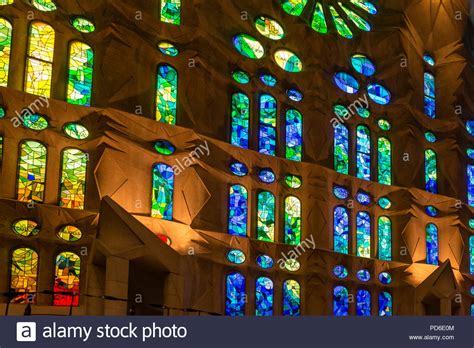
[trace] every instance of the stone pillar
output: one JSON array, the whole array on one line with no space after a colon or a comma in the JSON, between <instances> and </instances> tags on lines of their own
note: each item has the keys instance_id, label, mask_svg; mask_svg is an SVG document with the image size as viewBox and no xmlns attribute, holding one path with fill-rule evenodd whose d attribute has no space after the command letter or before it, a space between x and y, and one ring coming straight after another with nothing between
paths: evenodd
<instances>
[{"instance_id":1,"label":"stone pillar","mask_svg":"<svg viewBox=\"0 0 474 348\"><path fill-rule=\"evenodd\" d=\"M111 296L122 299L128 299L129 261L115 256L107 256L106 267L105 292L105 296ZM127 303L120 301L105 300L104 311L104 315L127 315Z\"/></svg>"}]
</instances>

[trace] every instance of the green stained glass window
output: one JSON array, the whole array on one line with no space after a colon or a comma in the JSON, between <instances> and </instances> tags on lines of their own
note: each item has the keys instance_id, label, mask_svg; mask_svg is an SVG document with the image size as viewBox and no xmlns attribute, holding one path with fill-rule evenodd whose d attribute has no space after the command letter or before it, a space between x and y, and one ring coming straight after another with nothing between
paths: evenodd
<instances>
[{"instance_id":1,"label":"green stained glass window","mask_svg":"<svg viewBox=\"0 0 474 348\"><path fill-rule=\"evenodd\" d=\"M385 131L387 131L391 129L391 125L390 122L384 119L380 119L379 118L378 123L379 128Z\"/></svg>"},{"instance_id":2,"label":"green stained glass window","mask_svg":"<svg viewBox=\"0 0 474 348\"><path fill-rule=\"evenodd\" d=\"M328 28L324 13L323 6L320 2L316 2L313 14L311 25L312 29L316 31L317 32L322 33L324 34L328 32Z\"/></svg>"},{"instance_id":3,"label":"green stained glass window","mask_svg":"<svg viewBox=\"0 0 474 348\"><path fill-rule=\"evenodd\" d=\"M392 185L392 169L391 162L392 154L391 143L387 138L381 137L378 140L378 179L379 183L387 185Z\"/></svg>"},{"instance_id":4,"label":"green stained glass window","mask_svg":"<svg viewBox=\"0 0 474 348\"><path fill-rule=\"evenodd\" d=\"M22 116L23 124L23 125L27 128L34 130L39 131L46 129L49 125L47 120L44 116L37 114L25 113L24 112Z\"/></svg>"},{"instance_id":5,"label":"green stained glass window","mask_svg":"<svg viewBox=\"0 0 474 348\"><path fill-rule=\"evenodd\" d=\"M375 6L369 1L365 0L350 0L351 3L358 7L362 9L366 12L373 15L377 14L377 10Z\"/></svg>"},{"instance_id":6,"label":"green stained glass window","mask_svg":"<svg viewBox=\"0 0 474 348\"><path fill-rule=\"evenodd\" d=\"M282 7L285 12L291 15L295 16L299 16L303 13L304 9L308 2L308 0L282 0Z\"/></svg>"},{"instance_id":7,"label":"green stained glass window","mask_svg":"<svg viewBox=\"0 0 474 348\"><path fill-rule=\"evenodd\" d=\"M0 86L6 87L8 83L11 50L12 36L12 26L10 22L5 19L0 17Z\"/></svg>"},{"instance_id":8,"label":"green stained glass window","mask_svg":"<svg viewBox=\"0 0 474 348\"><path fill-rule=\"evenodd\" d=\"M285 176L285 181L289 188L297 189L301 187L302 185L302 181L301 177L294 175L289 174Z\"/></svg>"},{"instance_id":9,"label":"green stained glass window","mask_svg":"<svg viewBox=\"0 0 474 348\"><path fill-rule=\"evenodd\" d=\"M281 25L277 21L272 18L265 16L258 16L255 20L255 26L258 32L264 36L270 39L274 40L278 40L282 39L285 35L284 31Z\"/></svg>"},{"instance_id":10,"label":"green stained glass window","mask_svg":"<svg viewBox=\"0 0 474 348\"><path fill-rule=\"evenodd\" d=\"M425 190L431 193L438 193L437 186L437 157L435 152L431 149L427 149L425 152Z\"/></svg>"},{"instance_id":11,"label":"green stained glass window","mask_svg":"<svg viewBox=\"0 0 474 348\"><path fill-rule=\"evenodd\" d=\"M84 209L86 179L88 155L79 149L67 149L63 151L61 183L60 188L60 200L59 205L62 207L76 209Z\"/></svg>"},{"instance_id":12,"label":"green stained glass window","mask_svg":"<svg viewBox=\"0 0 474 348\"><path fill-rule=\"evenodd\" d=\"M288 72L296 73L302 71L303 67L302 62L298 56L292 52L288 50L284 49L280 49L274 53L274 57L276 64L284 70Z\"/></svg>"},{"instance_id":13,"label":"green stained glass window","mask_svg":"<svg viewBox=\"0 0 474 348\"><path fill-rule=\"evenodd\" d=\"M6 112L5 108L6 107L0 106L0 119L5 117L6 116Z\"/></svg>"},{"instance_id":14,"label":"green stained glass window","mask_svg":"<svg viewBox=\"0 0 474 348\"><path fill-rule=\"evenodd\" d=\"M47 151L44 145L35 141L24 141L20 146L19 167L18 172L17 195L17 199L20 201L25 202L32 201L43 202L46 176L46 165Z\"/></svg>"},{"instance_id":15,"label":"green stained glass window","mask_svg":"<svg viewBox=\"0 0 474 348\"><path fill-rule=\"evenodd\" d=\"M381 216L378 220L378 256L380 260L388 261L392 260L392 227L391 220L385 216Z\"/></svg>"},{"instance_id":16,"label":"green stained glass window","mask_svg":"<svg viewBox=\"0 0 474 348\"><path fill-rule=\"evenodd\" d=\"M172 220L173 201L174 181L174 173L172 167L163 163L158 163L153 168L152 198L152 217L167 220Z\"/></svg>"},{"instance_id":17,"label":"green stained glass window","mask_svg":"<svg viewBox=\"0 0 474 348\"><path fill-rule=\"evenodd\" d=\"M357 172L357 177L366 180L371 180L371 141L370 132L369 128L364 125L359 125L357 128L357 143L356 154L357 164L356 168Z\"/></svg>"},{"instance_id":18,"label":"green stained glass window","mask_svg":"<svg viewBox=\"0 0 474 348\"><path fill-rule=\"evenodd\" d=\"M301 289L300 285L297 281L293 280L286 280L283 284L283 316L299 316L301 313L300 304L301 306L301 298L300 300L301 293Z\"/></svg>"},{"instance_id":19,"label":"green stained glass window","mask_svg":"<svg viewBox=\"0 0 474 348\"><path fill-rule=\"evenodd\" d=\"M259 59L263 57L265 53L264 49L261 43L257 40L251 36L246 34L239 34L233 37L233 43L235 48L242 56L253 59Z\"/></svg>"},{"instance_id":20,"label":"green stained glass window","mask_svg":"<svg viewBox=\"0 0 474 348\"><path fill-rule=\"evenodd\" d=\"M275 225L275 196L271 193L267 191L263 191L258 194L257 201L258 201L257 206L257 239L263 241L272 242L274 241Z\"/></svg>"},{"instance_id":21,"label":"green stained glass window","mask_svg":"<svg viewBox=\"0 0 474 348\"><path fill-rule=\"evenodd\" d=\"M244 94L239 92L232 95L231 126L231 144L243 148L248 148L249 142L249 131L250 109L250 103L249 98Z\"/></svg>"},{"instance_id":22,"label":"green stained glass window","mask_svg":"<svg viewBox=\"0 0 474 348\"><path fill-rule=\"evenodd\" d=\"M75 17L71 22L72 26L77 30L80 32L85 33L91 33L95 31L95 27L93 23L89 20L85 18L81 17Z\"/></svg>"},{"instance_id":23,"label":"green stained glass window","mask_svg":"<svg viewBox=\"0 0 474 348\"><path fill-rule=\"evenodd\" d=\"M244 71L240 70L236 70L232 72L232 78L233 78L235 82L242 84L247 84L250 82L250 78L249 74Z\"/></svg>"},{"instance_id":24,"label":"green stained glass window","mask_svg":"<svg viewBox=\"0 0 474 348\"><path fill-rule=\"evenodd\" d=\"M339 35L350 40L353 36L352 32L344 20L333 6L329 6L329 8L334 24Z\"/></svg>"},{"instance_id":25,"label":"green stained glass window","mask_svg":"<svg viewBox=\"0 0 474 348\"><path fill-rule=\"evenodd\" d=\"M276 127L277 121L277 100L272 96L268 94L262 94L260 97L260 104L259 127L259 152L267 155L274 156L276 155L276 151L277 131Z\"/></svg>"},{"instance_id":26,"label":"green stained glass window","mask_svg":"<svg viewBox=\"0 0 474 348\"><path fill-rule=\"evenodd\" d=\"M180 25L181 23L181 0L161 0L161 6L160 17L162 22L168 23L176 25Z\"/></svg>"},{"instance_id":27,"label":"green stained glass window","mask_svg":"<svg viewBox=\"0 0 474 348\"><path fill-rule=\"evenodd\" d=\"M90 106L91 102L94 58L94 53L90 46L84 43L78 41L74 41L70 44L69 51L69 72L68 77L67 100L69 103L86 106Z\"/></svg>"},{"instance_id":28,"label":"green stained glass window","mask_svg":"<svg viewBox=\"0 0 474 348\"><path fill-rule=\"evenodd\" d=\"M371 220L370 215L366 212L359 212L356 217L357 233L356 231L357 239L357 256L361 257L370 258L371 250Z\"/></svg>"},{"instance_id":29,"label":"green stained glass window","mask_svg":"<svg viewBox=\"0 0 474 348\"><path fill-rule=\"evenodd\" d=\"M288 196L285 200L285 243L291 245L296 245L300 244L301 238L301 203L299 199L293 196Z\"/></svg>"},{"instance_id":30,"label":"green stained glass window","mask_svg":"<svg viewBox=\"0 0 474 348\"><path fill-rule=\"evenodd\" d=\"M297 161L302 161L302 149L303 145L302 136L303 128L302 121L302 116L300 112L294 109L290 109L286 111L286 158L290 160Z\"/></svg>"},{"instance_id":31,"label":"green stained glass window","mask_svg":"<svg viewBox=\"0 0 474 348\"><path fill-rule=\"evenodd\" d=\"M55 4L52 0L30 0L30 3L36 8L41 11L46 12L55 11L57 8Z\"/></svg>"},{"instance_id":32,"label":"green stained glass window","mask_svg":"<svg viewBox=\"0 0 474 348\"><path fill-rule=\"evenodd\" d=\"M345 174L349 174L349 132L346 126L338 123L334 127L334 168L337 172Z\"/></svg>"},{"instance_id":33,"label":"green stained glass window","mask_svg":"<svg viewBox=\"0 0 474 348\"><path fill-rule=\"evenodd\" d=\"M19 248L12 251L11 258L10 285L10 292L15 294L14 298L11 301L11 303L22 304L35 303L37 287L38 271L38 260L39 260L37 252L29 248Z\"/></svg>"},{"instance_id":34,"label":"green stained glass window","mask_svg":"<svg viewBox=\"0 0 474 348\"><path fill-rule=\"evenodd\" d=\"M163 122L169 124L176 124L177 110L178 86L178 73L174 68L167 64L163 64L158 66L156 95L156 121Z\"/></svg>"},{"instance_id":35,"label":"green stained glass window","mask_svg":"<svg viewBox=\"0 0 474 348\"><path fill-rule=\"evenodd\" d=\"M339 1L339 5L341 8L345 13L350 20L360 29L364 31L370 31L371 29L371 25L356 13L345 6L341 3Z\"/></svg>"},{"instance_id":36,"label":"green stained glass window","mask_svg":"<svg viewBox=\"0 0 474 348\"><path fill-rule=\"evenodd\" d=\"M171 43L166 41L160 41L158 44L158 48L162 54L173 57L177 56L179 53L179 51L177 47Z\"/></svg>"},{"instance_id":37,"label":"green stained glass window","mask_svg":"<svg viewBox=\"0 0 474 348\"><path fill-rule=\"evenodd\" d=\"M85 139L89 137L89 133L88 129L84 126L78 123L68 123L64 125L63 130L65 134L69 136L69 137L77 140L81 140Z\"/></svg>"}]
</instances>

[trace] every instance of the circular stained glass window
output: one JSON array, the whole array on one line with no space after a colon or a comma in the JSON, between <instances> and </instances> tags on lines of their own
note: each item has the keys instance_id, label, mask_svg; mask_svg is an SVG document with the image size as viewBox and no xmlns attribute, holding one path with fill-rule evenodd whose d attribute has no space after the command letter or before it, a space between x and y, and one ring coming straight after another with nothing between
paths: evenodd
<instances>
[{"instance_id":1,"label":"circular stained glass window","mask_svg":"<svg viewBox=\"0 0 474 348\"><path fill-rule=\"evenodd\" d=\"M89 20L85 18L81 17L76 17L72 19L71 23L74 28L80 32L85 33L91 33L95 31L95 27L93 23Z\"/></svg>"},{"instance_id":2,"label":"circular stained glass window","mask_svg":"<svg viewBox=\"0 0 474 348\"><path fill-rule=\"evenodd\" d=\"M234 250L230 250L227 254L227 258L229 262L236 264L241 264L245 262L246 258L246 257L243 251L236 249L232 249Z\"/></svg>"},{"instance_id":3,"label":"circular stained glass window","mask_svg":"<svg viewBox=\"0 0 474 348\"><path fill-rule=\"evenodd\" d=\"M379 118L378 123L379 128L385 131L387 131L391 129L391 125L389 121L385 119L380 119Z\"/></svg>"},{"instance_id":4,"label":"circular stained glass window","mask_svg":"<svg viewBox=\"0 0 474 348\"><path fill-rule=\"evenodd\" d=\"M38 225L35 221L24 219L17 221L13 223L12 228L15 233L21 236L26 237L33 236L37 235L40 231L40 229Z\"/></svg>"},{"instance_id":5,"label":"circular stained glass window","mask_svg":"<svg viewBox=\"0 0 474 348\"><path fill-rule=\"evenodd\" d=\"M264 255L259 255L256 260L258 265L262 268L265 269L269 269L273 267L273 260L270 256L263 254Z\"/></svg>"},{"instance_id":6,"label":"circular stained glass window","mask_svg":"<svg viewBox=\"0 0 474 348\"><path fill-rule=\"evenodd\" d=\"M232 72L232 78L233 78L235 82L242 84L247 84L250 82L250 78L249 74L242 70L236 70Z\"/></svg>"},{"instance_id":7,"label":"circular stained glass window","mask_svg":"<svg viewBox=\"0 0 474 348\"><path fill-rule=\"evenodd\" d=\"M296 102L299 102L304 99L302 98L304 97L302 92L297 89L293 88L291 88L287 90L287 95L289 99Z\"/></svg>"},{"instance_id":8,"label":"circular stained glass window","mask_svg":"<svg viewBox=\"0 0 474 348\"><path fill-rule=\"evenodd\" d=\"M381 105L385 105L389 103L391 99L391 95L389 91L386 88L379 84L375 83L368 85L367 89L369 97L376 103Z\"/></svg>"},{"instance_id":9,"label":"circular stained glass window","mask_svg":"<svg viewBox=\"0 0 474 348\"><path fill-rule=\"evenodd\" d=\"M349 196L349 190L341 186L334 186L333 189L333 193L336 198L344 200L348 198Z\"/></svg>"},{"instance_id":10,"label":"circular stained glass window","mask_svg":"<svg viewBox=\"0 0 474 348\"><path fill-rule=\"evenodd\" d=\"M429 205L425 207L425 211L427 215L431 217L435 217L437 216L439 212L437 208L431 205Z\"/></svg>"},{"instance_id":11,"label":"circular stained glass window","mask_svg":"<svg viewBox=\"0 0 474 348\"><path fill-rule=\"evenodd\" d=\"M273 171L269 168L265 168L260 170L258 175L261 181L265 183L271 183L275 182L276 178L276 177Z\"/></svg>"},{"instance_id":12,"label":"circular stained glass window","mask_svg":"<svg viewBox=\"0 0 474 348\"><path fill-rule=\"evenodd\" d=\"M298 56L292 52L288 50L284 49L279 49L274 54L274 58L277 65L284 70L288 72L295 73L303 71L303 66L302 62Z\"/></svg>"},{"instance_id":13,"label":"circular stained glass window","mask_svg":"<svg viewBox=\"0 0 474 348\"><path fill-rule=\"evenodd\" d=\"M55 4L52 0L30 0L31 5L35 7L37 9L41 11L46 12L55 11L57 8Z\"/></svg>"},{"instance_id":14,"label":"circular stained glass window","mask_svg":"<svg viewBox=\"0 0 474 348\"><path fill-rule=\"evenodd\" d=\"M267 86L272 87L274 87L277 83L277 78L274 76L270 74L261 74L260 77L259 76L261 82Z\"/></svg>"},{"instance_id":15,"label":"circular stained glass window","mask_svg":"<svg viewBox=\"0 0 474 348\"><path fill-rule=\"evenodd\" d=\"M293 175L290 174L285 176L285 182L290 188L297 189L301 187L302 185L302 181L301 177L294 175Z\"/></svg>"},{"instance_id":16,"label":"circular stained glass window","mask_svg":"<svg viewBox=\"0 0 474 348\"><path fill-rule=\"evenodd\" d=\"M285 263L285 269L291 272L295 272L299 270L300 268L300 264L297 260L291 259L287 259Z\"/></svg>"},{"instance_id":17,"label":"circular stained glass window","mask_svg":"<svg viewBox=\"0 0 474 348\"><path fill-rule=\"evenodd\" d=\"M359 90L359 84L357 80L351 75L347 73L343 72L339 72L334 75L334 80L337 86L343 91L347 93L352 94L357 93Z\"/></svg>"},{"instance_id":18,"label":"circular stained glass window","mask_svg":"<svg viewBox=\"0 0 474 348\"><path fill-rule=\"evenodd\" d=\"M44 116L37 114L25 114L27 115L23 115L23 125L27 128L34 130L39 131L46 129L49 125L47 120Z\"/></svg>"},{"instance_id":19,"label":"circular stained glass window","mask_svg":"<svg viewBox=\"0 0 474 348\"><path fill-rule=\"evenodd\" d=\"M248 168L242 163L235 161L230 166L230 168L233 174L237 176L244 176L248 174Z\"/></svg>"},{"instance_id":20,"label":"circular stained glass window","mask_svg":"<svg viewBox=\"0 0 474 348\"><path fill-rule=\"evenodd\" d=\"M74 226L70 225L69 225L61 227L57 233L58 238L68 242L75 242L81 239L82 237L82 231L78 228Z\"/></svg>"},{"instance_id":21,"label":"circular stained glass window","mask_svg":"<svg viewBox=\"0 0 474 348\"><path fill-rule=\"evenodd\" d=\"M68 123L64 125L63 129L64 133L70 137L71 138L78 140L83 140L89 137L89 132L86 127L80 124L76 123Z\"/></svg>"},{"instance_id":22,"label":"circular stained glass window","mask_svg":"<svg viewBox=\"0 0 474 348\"><path fill-rule=\"evenodd\" d=\"M368 270L364 269L363 270L359 270L357 273L357 277L360 281L364 282L368 282L371 278L370 273Z\"/></svg>"},{"instance_id":23,"label":"circular stained glass window","mask_svg":"<svg viewBox=\"0 0 474 348\"><path fill-rule=\"evenodd\" d=\"M247 34L239 34L233 37L233 42L234 46L239 53L245 57L253 59L259 59L263 57L265 53L264 49L260 42L251 36Z\"/></svg>"},{"instance_id":24,"label":"circular stained glass window","mask_svg":"<svg viewBox=\"0 0 474 348\"><path fill-rule=\"evenodd\" d=\"M168 56L174 57L178 55L179 53L179 51L177 47L171 43L167 41L160 41L158 44L158 48L161 53Z\"/></svg>"},{"instance_id":25,"label":"circular stained glass window","mask_svg":"<svg viewBox=\"0 0 474 348\"><path fill-rule=\"evenodd\" d=\"M361 54L356 54L351 57L351 63L354 69L359 73L365 76L372 76L375 72L376 71L375 66L371 60L365 56Z\"/></svg>"},{"instance_id":26,"label":"circular stained glass window","mask_svg":"<svg viewBox=\"0 0 474 348\"><path fill-rule=\"evenodd\" d=\"M283 38L285 34L283 29L281 25L275 20L267 16L260 15L255 20L255 26L258 32L264 36L272 40L279 40Z\"/></svg>"},{"instance_id":27,"label":"circular stained glass window","mask_svg":"<svg viewBox=\"0 0 474 348\"><path fill-rule=\"evenodd\" d=\"M356 196L356 200L361 204L363 205L367 205L371 203L371 197L368 193L361 191L359 191Z\"/></svg>"},{"instance_id":28,"label":"circular stained glass window","mask_svg":"<svg viewBox=\"0 0 474 348\"><path fill-rule=\"evenodd\" d=\"M342 265L338 265L333 268L333 273L336 277L340 279L343 279L347 278L348 274L348 271L346 267Z\"/></svg>"},{"instance_id":29,"label":"circular stained glass window","mask_svg":"<svg viewBox=\"0 0 474 348\"><path fill-rule=\"evenodd\" d=\"M176 149L174 145L170 142L166 140L163 139L161 140L156 141L154 147L156 151L160 154L165 155L172 155L175 151Z\"/></svg>"},{"instance_id":30,"label":"circular stained glass window","mask_svg":"<svg viewBox=\"0 0 474 348\"><path fill-rule=\"evenodd\" d=\"M382 284L386 285L391 284L392 280L392 279L391 275L387 272L381 272L379 275L379 280Z\"/></svg>"},{"instance_id":31,"label":"circular stained glass window","mask_svg":"<svg viewBox=\"0 0 474 348\"><path fill-rule=\"evenodd\" d=\"M428 142L433 143L435 143L437 139L434 133L430 132L425 132L425 138Z\"/></svg>"},{"instance_id":32,"label":"circular stained glass window","mask_svg":"<svg viewBox=\"0 0 474 348\"><path fill-rule=\"evenodd\" d=\"M382 197L378 200L378 204L381 208L386 210L390 208L392 204L390 200L386 197Z\"/></svg>"}]
</instances>

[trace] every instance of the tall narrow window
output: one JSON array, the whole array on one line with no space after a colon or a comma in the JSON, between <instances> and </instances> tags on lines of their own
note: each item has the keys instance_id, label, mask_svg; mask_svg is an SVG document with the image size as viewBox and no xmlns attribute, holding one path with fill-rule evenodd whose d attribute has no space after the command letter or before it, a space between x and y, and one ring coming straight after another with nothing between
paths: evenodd
<instances>
[{"instance_id":1,"label":"tall narrow window","mask_svg":"<svg viewBox=\"0 0 474 348\"><path fill-rule=\"evenodd\" d=\"M52 27L45 23L36 21L31 23L30 27L26 66L25 81L24 91L33 94L49 98L51 90L52 73L54 49L55 37L55 32Z\"/></svg>"},{"instance_id":2,"label":"tall narrow window","mask_svg":"<svg viewBox=\"0 0 474 348\"><path fill-rule=\"evenodd\" d=\"M392 168L391 161L392 155L391 144L389 140L383 136L378 139L378 179L379 183L387 185L392 185Z\"/></svg>"},{"instance_id":3,"label":"tall narrow window","mask_svg":"<svg viewBox=\"0 0 474 348\"><path fill-rule=\"evenodd\" d=\"M267 94L262 94L260 97L260 121L259 132L259 152L263 154L274 156L276 155L276 133L277 111L277 103L276 99L272 96Z\"/></svg>"},{"instance_id":4,"label":"tall narrow window","mask_svg":"<svg viewBox=\"0 0 474 348\"><path fill-rule=\"evenodd\" d=\"M272 280L266 277L259 277L256 281L256 316L273 316L273 284Z\"/></svg>"},{"instance_id":5,"label":"tall narrow window","mask_svg":"<svg viewBox=\"0 0 474 348\"><path fill-rule=\"evenodd\" d=\"M286 158L290 160L298 161L302 161L302 116L300 112L293 109L289 109L286 113Z\"/></svg>"},{"instance_id":6,"label":"tall narrow window","mask_svg":"<svg viewBox=\"0 0 474 348\"><path fill-rule=\"evenodd\" d=\"M357 256L362 257L370 258L371 248L371 222L370 215L366 212L359 212L356 217L357 233L356 239L357 241Z\"/></svg>"},{"instance_id":7,"label":"tall narrow window","mask_svg":"<svg viewBox=\"0 0 474 348\"><path fill-rule=\"evenodd\" d=\"M349 250L349 217L346 207L339 206L334 209L334 218L333 222L334 228L333 235L334 233L334 251L341 253L348 254Z\"/></svg>"},{"instance_id":8,"label":"tall narrow window","mask_svg":"<svg viewBox=\"0 0 474 348\"><path fill-rule=\"evenodd\" d=\"M425 183L426 191L433 193L438 193L437 182L437 157L435 152L431 149L427 149L425 152Z\"/></svg>"},{"instance_id":9,"label":"tall narrow window","mask_svg":"<svg viewBox=\"0 0 474 348\"><path fill-rule=\"evenodd\" d=\"M349 132L346 126L338 123L334 127L334 169L338 172L344 174L349 174Z\"/></svg>"},{"instance_id":10,"label":"tall narrow window","mask_svg":"<svg viewBox=\"0 0 474 348\"><path fill-rule=\"evenodd\" d=\"M424 110L426 115L431 118L436 118L436 107L435 82L435 78L433 74L426 72L424 74Z\"/></svg>"},{"instance_id":11,"label":"tall narrow window","mask_svg":"<svg viewBox=\"0 0 474 348\"><path fill-rule=\"evenodd\" d=\"M473 206L474 206L474 165L468 165L467 168L467 197L468 205Z\"/></svg>"},{"instance_id":12,"label":"tall narrow window","mask_svg":"<svg viewBox=\"0 0 474 348\"><path fill-rule=\"evenodd\" d=\"M18 172L17 197L19 201L25 202L30 201L43 202L44 198L46 171L47 150L41 143L34 141L26 141L20 144L19 168Z\"/></svg>"},{"instance_id":13,"label":"tall narrow window","mask_svg":"<svg viewBox=\"0 0 474 348\"><path fill-rule=\"evenodd\" d=\"M229 217L228 234L235 235L245 237L247 234L247 227L248 205L248 195L247 191L245 187L241 185L233 185L230 187L229 200Z\"/></svg>"},{"instance_id":14,"label":"tall narrow window","mask_svg":"<svg viewBox=\"0 0 474 348\"><path fill-rule=\"evenodd\" d=\"M29 248L19 248L12 251L11 262L10 292L15 294L11 302L14 303L34 303L36 298L38 271L38 254L33 250Z\"/></svg>"},{"instance_id":15,"label":"tall narrow window","mask_svg":"<svg viewBox=\"0 0 474 348\"><path fill-rule=\"evenodd\" d=\"M293 280L286 280L283 284L283 316L300 316L300 309L301 299L300 301L301 294L301 290L300 285L297 281Z\"/></svg>"},{"instance_id":16,"label":"tall narrow window","mask_svg":"<svg viewBox=\"0 0 474 348\"><path fill-rule=\"evenodd\" d=\"M356 170L358 178L366 180L371 180L371 147L370 132L367 126L361 125L357 127L357 144L356 148L357 170Z\"/></svg>"},{"instance_id":17,"label":"tall narrow window","mask_svg":"<svg viewBox=\"0 0 474 348\"><path fill-rule=\"evenodd\" d=\"M474 236L471 236L469 239L469 250L470 256L469 258L470 262L470 274L474 274Z\"/></svg>"},{"instance_id":18,"label":"tall narrow window","mask_svg":"<svg viewBox=\"0 0 474 348\"><path fill-rule=\"evenodd\" d=\"M10 60L11 49L12 37L12 26L10 22L5 19L0 17L0 86L7 87L8 83L9 72Z\"/></svg>"},{"instance_id":19,"label":"tall narrow window","mask_svg":"<svg viewBox=\"0 0 474 348\"><path fill-rule=\"evenodd\" d=\"M357 316L370 316L371 314L371 295L369 291L365 290L359 290L357 291L356 302L357 300L356 307L356 312Z\"/></svg>"},{"instance_id":20,"label":"tall narrow window","mask_svg":"<svg viewBox=\"0 0 474 348\"><path fill-rule=\"evenodd\" d=\"M90 106L91 102L94 57L94 53L91 47L84 43L78 41L74 41L70 43L69 52L69 68L68 77L67 100L70 103L79 105Z\"/></svg>"},{"instance_id":21,"label":"tall narrow window","mask_svg":"<svg viewBox=\"0 0 474 348\"><path fill-rule=\"evenodd\" d=\"M301 203L299 199L293 196L288 196L285 200L285 244L296 245L300 244L301 236Z\"/></svg>"},{"instance_id":22,"label":"tall narrow window","mask_svg":"<svg viewBox=\"0 0 474 348\"><path fill-rule=\"evenodd\" d=\"M79 256L71 252L62 252L56 257L56 261L54 285L54 306L78 306L79 302L79 289L80 281L81 261Z\"/></svg>"},{"instance_id":23,"label":"tall narrow window","mask_svg":"<svg viewBox=\"0 0 474 348\"><path fill-rule=\"evenodd\" d=\"M427 258L427 264L436 265L438 265L438 258L439 254L438 243L438 230L437 226L432 223L428 223L426 227L426 244L427 252L426 250Z\"/></svg>"},{"instance_id":24,"label":"tall narrow window","mask_svg":"<svg viewBox=\"0 0 474 348\"><path fill-rule=\"evenodd\" d=\"M168 220L172 220L173 201L174 181L174 173L172 168L166 164L162 163L159 163L154 166L153 171L152 203L152 217Z\"/></svg>"},{"instance_id":25,"label":"tall narrow window","mask_svg":"<svg viewBox=\"0 0 474 348\"><path fill-rule=\"evenodd\" d=\"M334 288L333 295L333 312L335 316L348 316L349 314L349 299L348 292L347 288L346 288L342 286L337 286Z\"/></svg>"},{"instance_id":26,"label":"tall narrow window","mask_svg":"<svg viewBox=\"0 0 474 348\"><path fill-rule=\"evenodd\" d=\"M231 124L231 143L232 145L247 149L249 146L249 130L250 108L250 103L249 98L244 94L239 92L232 95L232 103L231 118L232 116Z\"/></svg>"},{"instance_id":27,"label":"tall narrow window","mask_svg":"<svg viewBox=\"0 0 474 348\"><path fill-rule=\"evenodd\" d=\"M245 312L246 295L245 290L245 278L242 274L235 272L226 275L226 305L225 312L227 316L244 316Z\"/></svg>"},{"instance_id":28,"label":"tall narrow window","mask_svg":"<svg viewBox=\"0 0 474 348\"><path fill-rule=\"evenodd\" d=\"M80 209L84 209L86 179L88 155L82 151L77 149L67 149L63 151L61 180L60 193L60 200L59 205L66 208Z\"/></svg>"},{"instance_id":29,"label":"tall narrow window","mask_svg":"<svg viewBox=\"0 0 474 348\"><path fill-rule=\"evenodd\" d=\"M378 220L378 255L380 260L391 261L392 259L392 227L391 220L385 216L381 216Z\"/></svg>"},{"instance_id":30,"label":"tall narrow window","mask_svg":"<svg viewBox=\"0 0 474 348\"><path fill-rule=\"evenodd\" d=\"M275 218L275 196L271 193L267 191L263 191L258 194L257 201L258 208L257 215L258 220L257 223L257 239L262 241L273 242L274 240Z\"/></svg>"},{"instance_id":31,"label":"tall narrow window","mask_svg":"<svg viewBox=\"0 0 474 348\"><path fill-rule=\"evenodd\" d=\"M156 114L155 116L157 121L173 125L176 124L177 110L178 86L178 73L171 65L163 64L158 66L156 94Z\"/></svg>"},{"instance_id":32,"label":"tall narrow window","mask_svg":"<svg viewBox=\"0 0 474 348\"><path fill-rule=\"evenodd\" d=\"M393 303L392 296L389 292L383 291L379 293L379 316L392 316L393 308Z\"/></svg>"},{"instance_id":33,"label":"tall narrow window","mask_svg":"<svg viewBox=\"0 0 474 348\"><path fill-rule=\"evenodd\" d=\"M160 17L162 22L178 25L180 25L181 21L181 0L161 0L161 6Z\"/></svg>"}]
</instances>

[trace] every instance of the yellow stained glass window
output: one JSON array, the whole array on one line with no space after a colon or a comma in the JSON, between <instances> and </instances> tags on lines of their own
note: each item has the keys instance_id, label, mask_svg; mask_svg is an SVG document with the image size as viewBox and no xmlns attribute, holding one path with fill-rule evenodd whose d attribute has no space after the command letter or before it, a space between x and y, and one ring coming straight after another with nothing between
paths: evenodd
<instances>
[{"instance_id":1,"label":"yellow stained glass window","mask_svg":"<svg viewBox=\"0 0 474 348\"><path fill-rule=\"evenodd\" d=\"M38 254L33 250L29 248L18 248L12 252L11 263L10 292L14 294L14 298L10 302L23 304L28 303L34 303L36 295L37 287L38 259Z\"/></svg>"},{"instance_id":2,"label":"yellow stained glass window","mask_svg":"<svg viewBox=\"0 0 474 348\"><path fill-rule=\"evenodd\" d=\"M0 17L0 86L6 87L8 83L9 70L10 62L11 46L12 38L12 24L5 19Z\"/></svg>"},{"instance_id":3,"label":"yellow stained glass window","mask_svg":"<svg viewBox=\"0 0 474 348\"><path fill-rule=\"evenodd\" d=\"M85 192L86 178L88 155L82 151L77 149L65 149L63 153L60 199L59 205L66 208L80 209L84 209Z\"/></svg>"},{"instance_id":4,"label":"yellow stained glass window","mask_svg":"<svg viewBox=\"0 0 474 348\"><path fill-rule=\"evenodd\" d=\"M26 202L31 201L43 202L44 198L44 193L46 173L46 165L47 151L44 145L35 141L25 141L20 146L20 151L18 177L17 198L20 201Z\"/></svg>"}]
</instances>

